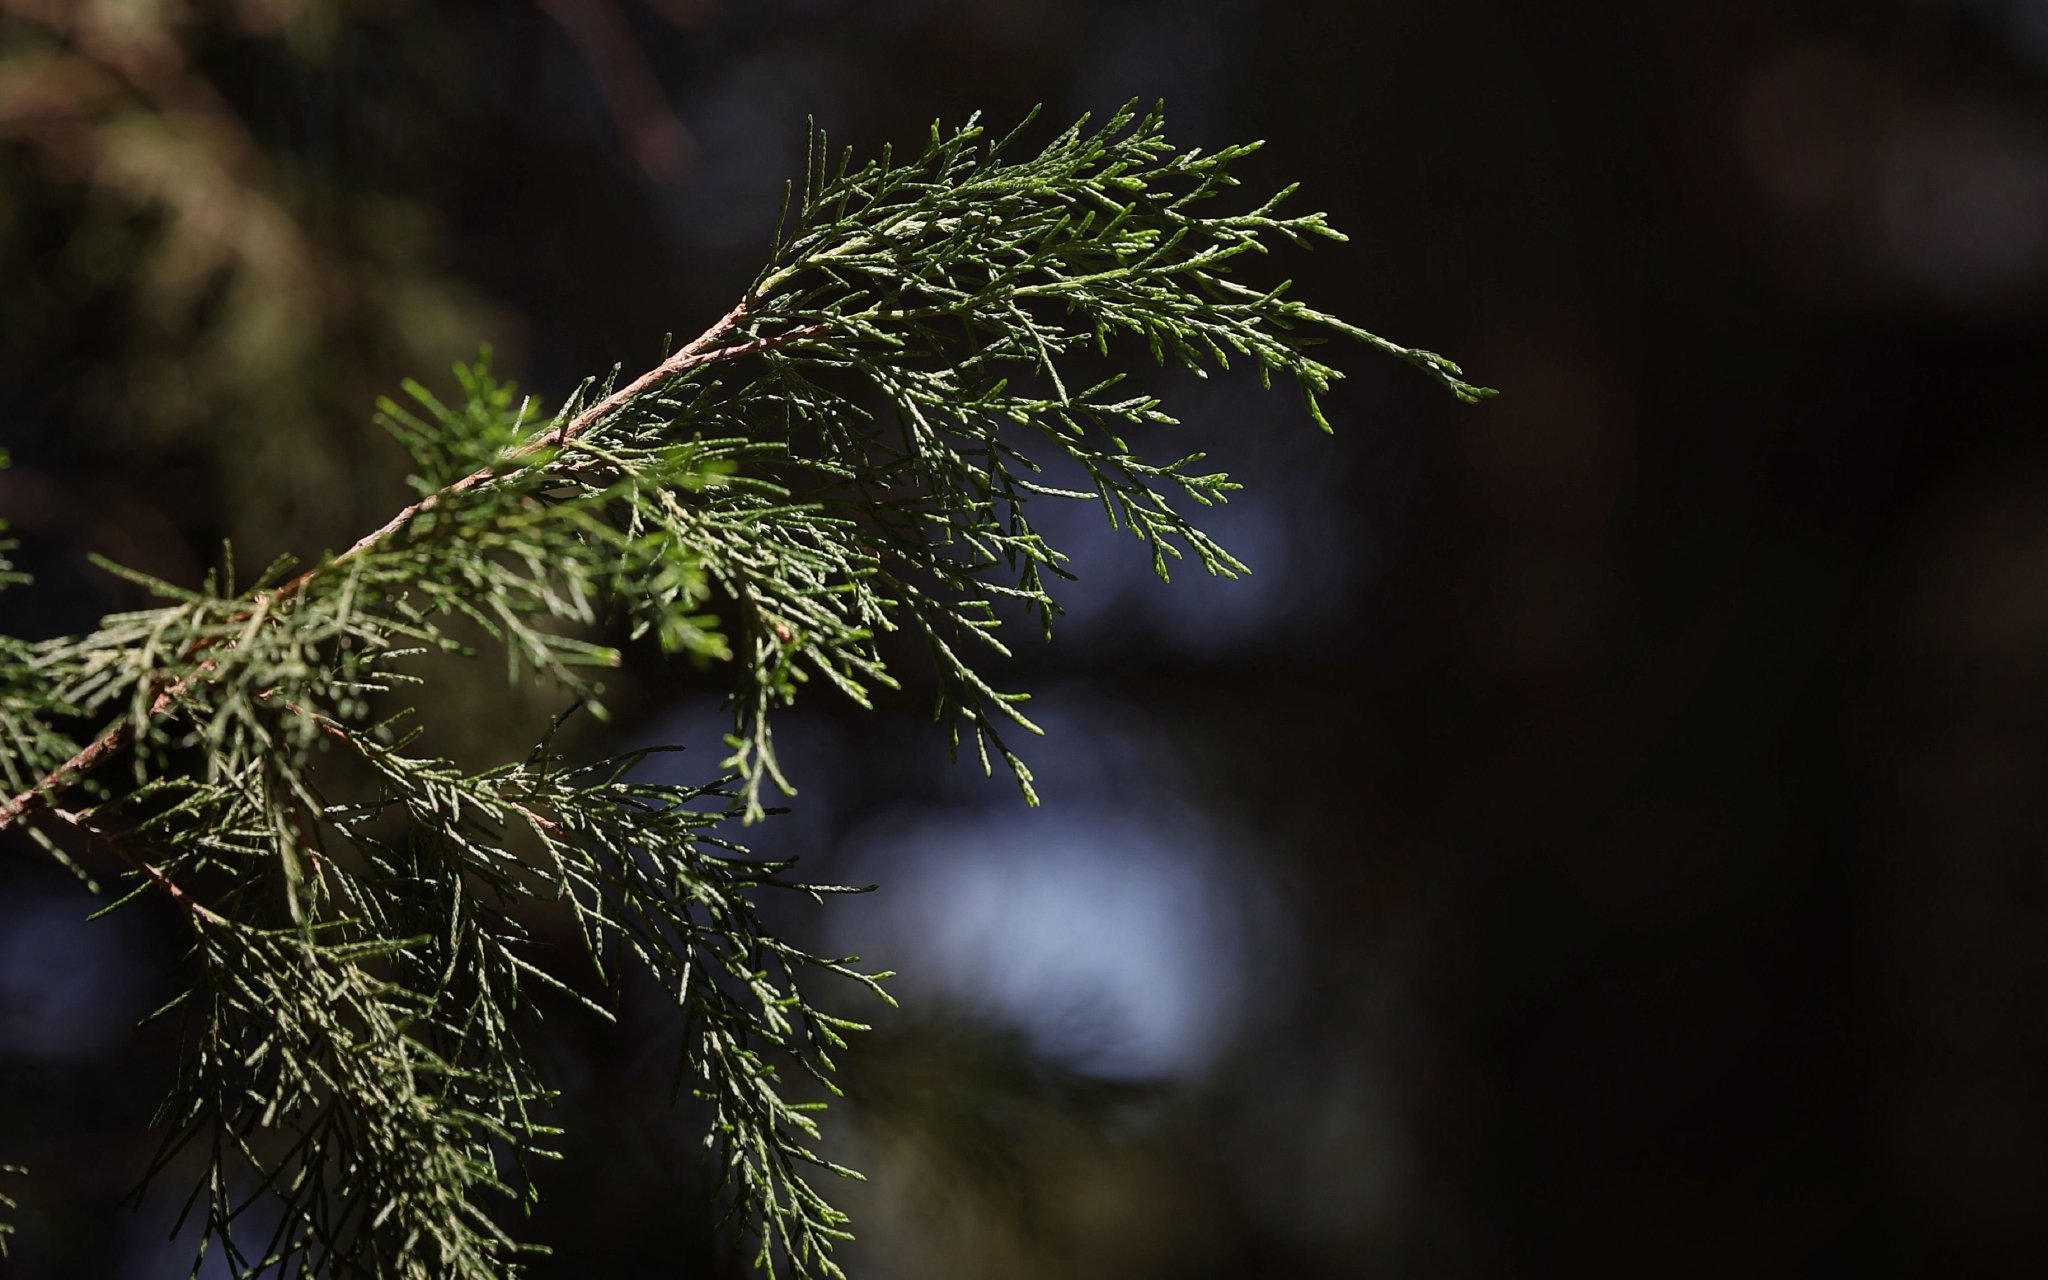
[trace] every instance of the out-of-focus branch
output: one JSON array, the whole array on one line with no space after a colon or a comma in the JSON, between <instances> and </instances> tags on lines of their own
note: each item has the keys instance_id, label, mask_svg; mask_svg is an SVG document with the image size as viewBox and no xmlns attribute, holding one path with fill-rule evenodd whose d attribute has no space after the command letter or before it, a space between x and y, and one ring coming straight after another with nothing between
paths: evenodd
<instances>
[{"instance_id":1,"label":"out-of-focus branch","mask_svg":"<svg viewBox=\"0 0 2048 1280\"><path fill-rule=\"evenodd\" d=\"M721 10L720 0L645 0L646 5L673 25L688 29L708 26Z\"/></svg>"},{"instance_id":2,"label":"out-of-focus branch","mask_svg":"<svg viewBox=\"0 0 2048 1280\"><path fill-rule=\"evenodd\" d=\"M623 145L649 177L666 181L681 176L695 150L695 141L669 108L659 81L615 0L534 0L576 44L602 93ZM680 25L697 15L694 6L673 3L663 9L664 15Z\"/></svg>"},{"instance_id":3,"label":"out-of-focus branch","mask_svg":"<svg viewBox=\"0 0 2048 1280\"><path fill-rule=\"evenodd\" d=\"M269 277L333 293L346 290L340 273L326 268L294 219L267 194L261 179L262 154L243 123L206 77L192 68L171 28L162 21L118 20L106 6L67 0L0 0L0 15L36 25L63 41L63 48L12 70L0 87L0 137L13 136L34 146L83 181L168 209L196 251L183 255L182 274L196 277L231 257L253 263ZM150 137L103 113L126 95L146 105L165 130L163 136ZM185 144L166 150L164 135Z\"/></svg>"}]
</instances>

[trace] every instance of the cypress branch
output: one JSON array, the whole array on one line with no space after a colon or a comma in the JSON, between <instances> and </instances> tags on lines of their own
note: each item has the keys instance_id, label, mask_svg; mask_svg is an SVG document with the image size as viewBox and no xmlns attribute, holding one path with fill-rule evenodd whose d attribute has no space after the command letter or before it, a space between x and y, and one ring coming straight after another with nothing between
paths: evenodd
<instances>
[{"instance_id":1,"label":"cypress branch","mask_svg":"<svg viewBox=\"0 0 2048 1280\"><path fill-rule=\"evenodd\" d=\"M517 1274L532 1251L504 1231L501 1209L533 1200L524 1162L553 1154L549 1091L528 1049L543 989L601 1016L630 969L666 991L688 1031L678 1074L712 1110L707 1140L735 1221L755 1238L764 1270L834 1278L848 1222L811 1184L816 1172L859 1176L829 1160L805 1089L835 1094L833 1057L861 1025L823 1010L806 993L817 980L852 983L887 1001L882 974L793 946L760 923L763 894L839 894L749 854L738 836L792 786L775 754L772 722L815 678L863 706L898 686L896 636L929 660L953 748L966 738L986 772L1000 758L1033 804L1029 770L1001 734L1038 728L984 672L1007 608L1034 616L1049 637L1068 560L1032 522L1048 502L1089 501L1142 545L1163 578L1185 558L1222 577L1248 571L1183 511L1224 502L1237 486L1195 454L1154 461L1131 441L1175 423L1159 400L1101 362L1120 343L1203 377L1238 360L1293 381L1312 422L1339 371L1310 353L1328 337L1350 337L1417 367L1463 400L1487 396L1444 357L1394 344L1230 272L1272 243L1343 239L1319 214L1282 214L1289 188L1245 212L1210 213L1250 145L1205 154L1168 144L1160 114L1125 109L1013 159L1023 127L991 142L977 121L932 134L914 159L834 157L819 133L754 284L713 326L629 382L589 383L551 416L478 364L458 368L459 402L410 386L411 405L383 402L379 420L414 459L417 498L376 530L292 577L281 564L245 586L225 570L196 591L140 577L161 604L107 618L95 633L32 644L0 636L0 819L68 861L65 839L110 848L129 866L130 897L160 892L184 911L197 977L160 1015L182 1020L189 1041L151 1175L192 1174L202 1242L243 1273L495 1278ZM512 679L550 682L601 712L602 672L624 661L605 629L729 676L734 721L720 775L688 787L639 780L646 752L580 764L557 753L552 724L522 761L475 771L425 753L401 708L417 654L497 647ZM604 986L593 993L545 965L532 922L565 916ZM260 1203L276 1226L260 1241L245 1224Z\"/></svg>"}]
</instances>

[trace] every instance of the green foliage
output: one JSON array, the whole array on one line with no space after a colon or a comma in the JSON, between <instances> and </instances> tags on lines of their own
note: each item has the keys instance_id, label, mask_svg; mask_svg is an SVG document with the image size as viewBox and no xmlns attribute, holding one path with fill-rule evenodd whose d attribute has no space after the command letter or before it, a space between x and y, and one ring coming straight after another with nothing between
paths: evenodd
<instances>
[{"instance_id":1,"label":"green foliage","mask_svg":"<svg viewBox=\"0 0 2048 1280\"><path fill-rule=\"evenodd\" d=\"M160 1116L167 1140L152 1173L193 1175L204 1240L242 1273L494 1277L517 1273L526 1250L506 1229L504 1210L532 1203L526 1162L551 1155L550 1092L530 1047L546 1003L601 1015L633 969L667 992L687 1029L679 1075L710 1108L714 1161L764 1269L833 1277L847 1222L807 1181L813 1170L858 1177L822 1155L814 1115L853 1023L813 1002L811 979L841 979L888 998L854 959L809 954L761 926L760 895L842 893L750 856L736 837L789 782L776 759L770 722L815 677L862 705L900 682L890 664L922 651L938 676L938 716L1031 788L1002 727L1036 728L985 673L1007 600L1050 630L1068 560L1034 526L1035 502L1088 501L1143 543L1160 575L1185 556L1225 577L1246 569L1181 511L1224 501L1235 486L1196 455L1149 462L1133 442L1174 419L1102 361L1127 336L1160 361L1205 375L1235 359L1294 380L1313 419L1337 371L1308 353L1329 335L1356 337L1419 367L1464 399L1484 396L1441 357L1396 346L1229 272L1271 242L1339 238L1318 214L1281 215L1283 192L1245 212L1209 213L1249 146L1204 155L1167 144L1159 115L1124 110L1092 132L1079 123L1024 159L970 121L907 162L832 160L819 136L767 266L728 316L629 385L590 385L549 416L478 364L458 371L461 399L446 405L418 385L380 418L415 461L417 501L354 546L291 578L282 564L241 585L229 563L198 591L138 577L163 603L106 619L96 633L35 644L0 639L0 769L15 797L5 818L66 860L100 846L127 861L133 896L167 894L191 923L192 982L162 1013L183 1020L185 1065ZM427 753L402 704L420 653L500 651L510 678L556 685L601 714L602 676L646 640L729 678L735 719L722 774L694 787L641 781L642 753L580 765L558 755L552 727L523 761L475 771ZM540 946L538 921L572 920L590 975Z\"/></svg>"},{"instance_id":2,"label":"green foliage","mask_svg":"<svg viewBox=\"0 0 2048 1280\"><path fill-rule=\"evenodd\" d=\"M1030 796L1029 773L999 736L1003 722L1038 732L1019 709L1023 694L997 692L972 665L977 651L1007 652L996 636L998 599L1018 600L1049 626L1058 610L1046 579L1068 576L1065 557L1039 534L1028 511L1031 498L1091 500L1145 544L1161 577L1190 550L1209 573L1235 577L1247 568L1189 521L1173 503L1217 504L1235 487L1224 473L1198 471L1199 452L1154 464L1133 451L1133 432L1174 423L1156 396L1125 390L1121 373L1091 368L1085 357L1126 334L1143 342L1153 358L1203 376L1238 355L1264 379L1292 377L1312 417L1327 430L1317 397L1341 374L1307 353L1332 333L1361 338L1424 369L1466 400L1490 394L1463 381L1451 361L1384 341L1288 298L1288 283L1258 290L1229 278L1234 261L1277 242L1341 239L1320 214L1280 215L1289 187L1247 212L1208 213L1206 205L1238 184L1230 170L1256 143L1203 154L1167 143L1159 110L1140 116L1127 107L1091 132L1084 118L1029 158L1008 159L1026 125L986 148L977 122L945 134L935 125L922 155L899 166L889 154L858 168L814 137L803 188L750 295L746 335L817 331L830 340L788 346L725 395L724 407L744 414L757 440L772 433L824 478L816 494L840 520L831 570L845 590L815 599L836 621L801 657L860 699L880 676L878 655L855 638L868 630L908 629L927 645L944 681L939 714L972 736L984 767L1000 753ZM768 708L794 694L784 667L764 665L754 698L742 700L734 764L755 794L763 772L780 780L764 725ZM1071 487L1049 483L1030 452L1055 455L1078 479Z\"/></svg>"}]
</instances>

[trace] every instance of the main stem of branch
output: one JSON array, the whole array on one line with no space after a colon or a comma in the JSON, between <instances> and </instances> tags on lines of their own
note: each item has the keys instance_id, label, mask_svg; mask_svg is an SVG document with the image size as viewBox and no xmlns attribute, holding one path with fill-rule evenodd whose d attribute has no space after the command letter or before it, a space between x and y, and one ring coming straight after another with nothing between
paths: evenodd
<instances>
[{"instance_id":1,"label":"main stem of branch","mask_svg":"<svg viewBox=\"0 0 2048 1280\"><path fill-rule=\"evenodd\" d=\"M822 335L826 326L814 325L722 346L749 314L749 302L743 299L708 329L659 364L563 423L513 448L491 466L483 467L418 500L338 555L328 558L270 591L267 603L274 608L301 594L309 583L386 542L422 515L446 501L485 484L510 464L571 443L609 416L654 389L695 368L766 351ZM162 716L210 663L164 684L141 719L125 717L22 793L6 800L0 814L0 831L47 807L72 786L131 745L142 721ZM187 661L199 656L203 645L184 654Z\"/></svg>"}]
</instances>

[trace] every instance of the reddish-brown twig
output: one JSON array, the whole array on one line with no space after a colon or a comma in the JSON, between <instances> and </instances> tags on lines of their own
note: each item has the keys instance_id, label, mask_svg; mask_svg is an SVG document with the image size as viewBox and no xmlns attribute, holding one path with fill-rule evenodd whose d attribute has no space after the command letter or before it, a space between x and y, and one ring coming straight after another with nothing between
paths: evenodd
<instances>
[{"instance_id":1,"label":"reddish-brown twig","mask_svg":"<svg viewBox=\"0 0 2048 1280\"><path fill-rule=\"evenodd\" d=\"M94 825L82 815L49 805L44 812L82 835L89 846L95 842L111 850L149 879L175 903L200 923L218 925L226 922L226 918L198 900L168 876L162 869L133 850L125 840Z\"/></svg>"}]
</instances>

